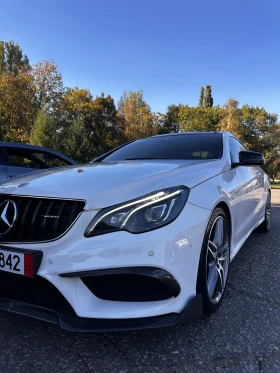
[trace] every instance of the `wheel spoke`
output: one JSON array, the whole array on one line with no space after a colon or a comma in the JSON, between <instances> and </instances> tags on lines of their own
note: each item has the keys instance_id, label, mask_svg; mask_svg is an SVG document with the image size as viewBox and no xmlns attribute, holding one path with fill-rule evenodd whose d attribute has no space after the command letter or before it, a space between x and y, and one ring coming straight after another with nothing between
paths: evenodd
<instances>
[{"instance_id":1,"label":"wheel spoke","mask_svg":"<svg viewBox=\"0 0 280 373\"><path fill-rule=\"evenodd\" d=\"M212 263L213 262L216 260L217 254L217 247L213 242L209 240L208 243L208 248L207 246L208 252L208 262Z\"/></svg>"},{"instance_id":2,"label":"wheel spoke","mask_svg":"<svg viewBox=\"0 0 280 373\"><path fill-rule=\"evenodd\" d=\"M214 242L217 247L221 246L223 242L223 232L224 228L223 219L221 218L219 218L216 223L215 229L213 242Z\"/></svg>"},{"instance_id":3,"label":"wheel spoke","mask_svg":"<svg viewBox=\"0 0 280 373\"><path fill-rule=\"evenodd\" d=\"M224 273L224 271L223 267L219 262L218 264L216 268L217 268L218 277L217 284L217 289L222 295L224 291L225 282Z\"/></svg>"},{"instance_id":4,"label":"wheel spoke","mask_svg":"<svg viewBox=\"0 0 280 373\"><path fill-rule=\"evenodd\" d=\"M227 242L225 244L221 246L218 250L218 257L219 261L223 261L227 259L228 258L229 250L229 246Z\"/></svg>"},{"instance_id":5,"label":"wheel spoke","mask_svg":"<svg viewBox=\"0 0 280 373\"><path fill-rule=\"evenodd\" d=\"M212 297L214 293L216 287L218 276L218 274L216 266L213 264L214 265L210 265L209 268L207 282L208 293L210 297Z\"/></svg>"}]
</instances>

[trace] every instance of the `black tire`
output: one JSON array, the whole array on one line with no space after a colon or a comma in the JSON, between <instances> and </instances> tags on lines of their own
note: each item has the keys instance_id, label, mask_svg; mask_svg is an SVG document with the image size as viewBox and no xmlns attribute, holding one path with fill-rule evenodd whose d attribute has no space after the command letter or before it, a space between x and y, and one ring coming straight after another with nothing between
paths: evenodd
<instances>
[{"instance_id":1,"label":"black tire","mask_svg":"<svg viewBox=\"0 0 280 373\"><path fill-rule=\"evenodd\" d=\"M197 285L197 294L202 294L203 300L204 314L206 315L215 312L221 304L225 291L227 281L230 258L230 238L231 238L228 220L224 210L220 208L216 208L213 212L208 224L204 238L201 253L198 272ZM217 269L219 267L216 263L217 258L213 260L214 264L211 262L213 250L210 250L208 246L213 245L213 230L218 221L220 224L221 219L224 225L224 230L223 234L225 235L224 242L228 241L227 246L228 254L228 262L224 262L225 266L227 263L227 270L225 270L224 275L223 284L220 283L220 293L217 288L213 290L213 298L209 294L209 286L212 290L214 281L210 281L210 270L213 274L216 270L220 275L221 271ZM216 276L221 280L221 276L216 274L213 278ZM226 244L223 245L226 249ZM219 297L216 295L216 291ZM218 286L217 282L216 286Z\"/></svg>"},{"instance_id":2,"label":"black tire","mask_svg":"<svg viewBox=\"0 0 280 373\"><path fill-rule=\"evenodd\" d=\"M267 233L270 231L271 223L271 196L270 191L267 198L265 213L265 220L261 223L257 229L258 232L261 233Z\"/></svg>"}]
</instances>

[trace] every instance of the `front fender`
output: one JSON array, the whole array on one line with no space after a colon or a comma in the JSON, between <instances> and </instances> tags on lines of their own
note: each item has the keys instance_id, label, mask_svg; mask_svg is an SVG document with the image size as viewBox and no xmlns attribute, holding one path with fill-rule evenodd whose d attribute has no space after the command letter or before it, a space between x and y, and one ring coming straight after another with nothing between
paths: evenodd
<instances>
[{"instance_id":1,"label":"front fender","mask_svg":"<svg viewBox=\"0 0 280 373\"><path fill-rule=\"evenodd\" d=\"M236 177L236 173L235 169L227 171L212 178L198 185L191 189L189 197L188 202L205 209L212 210L219 203L223 201L227 204L230 209L233 205L235 200L240 197L239 184Z\"/></svg>"},{"instance_id":2,"label":"front fender","mask_svg":"<svg viewBox=\"0 0 280 373\"><path fill-rule=\"evenodd\" d=\"M235 219L233 219L234 211L237 210L237 206L236 202L240 196L240 186L238 182L236 176L236 172L234 168L225 172L198 185L190 190L188 202L196 206L212 211L217 207L221 202L226 204L230 213L230 220L233 243L235 242L233 234L235 230Z\"/></svg>"}]
</instances>

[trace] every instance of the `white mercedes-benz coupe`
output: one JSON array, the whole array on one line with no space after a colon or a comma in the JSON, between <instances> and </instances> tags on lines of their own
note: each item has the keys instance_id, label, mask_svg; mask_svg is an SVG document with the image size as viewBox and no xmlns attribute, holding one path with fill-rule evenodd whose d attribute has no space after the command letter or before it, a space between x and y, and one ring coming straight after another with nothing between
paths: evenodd
<instances>
[{"instance_id":1,"label":"white mercedes-benz coupe","mask_svg":"<svg viewBox=\"0 0 280 373\"><path fill-rule=\"evenodd\" d=\"M11 179L0 184L0 309L60 324L62 328L72 331L107 331L162 327L190 321L215 311L223 300L230 264L252 231L257 228L263 232L268 232L270 227L271 191L268 177L261 168L265 160L261 153L251 152L232 134L225 132L198 132L163 135L136 140L119 147L86 165L76 165L41 171Z\"/></svg>"}]
</instances>

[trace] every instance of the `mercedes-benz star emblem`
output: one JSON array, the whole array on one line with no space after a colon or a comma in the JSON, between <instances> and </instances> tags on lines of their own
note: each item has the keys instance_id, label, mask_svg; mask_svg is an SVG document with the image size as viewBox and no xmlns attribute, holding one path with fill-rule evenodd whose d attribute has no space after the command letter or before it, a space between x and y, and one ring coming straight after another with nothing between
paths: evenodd
<instances>
[{"instance_id":1,"label":"mercedes-benz star emblem","mask_svg":"<svg viewBox=\"0 0 280 373\"><path fill-rule=\"evenodd\" d=\"M0 205L0 236L3 235L7 234L12 228L18 216L18 211L17 206L15 202L11 200L4 200Z\"/></svg>"}]
</instances>

